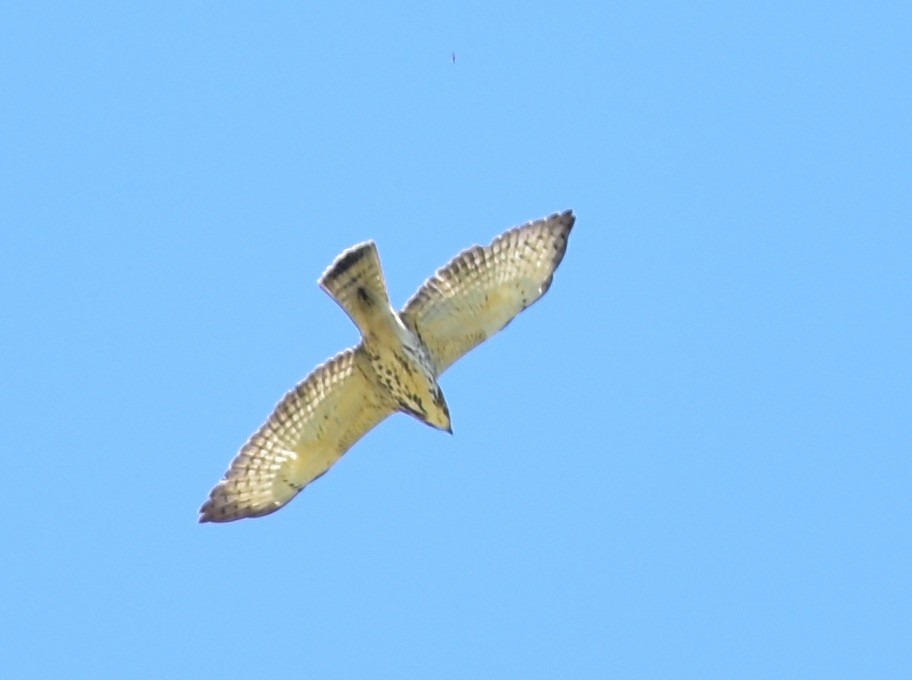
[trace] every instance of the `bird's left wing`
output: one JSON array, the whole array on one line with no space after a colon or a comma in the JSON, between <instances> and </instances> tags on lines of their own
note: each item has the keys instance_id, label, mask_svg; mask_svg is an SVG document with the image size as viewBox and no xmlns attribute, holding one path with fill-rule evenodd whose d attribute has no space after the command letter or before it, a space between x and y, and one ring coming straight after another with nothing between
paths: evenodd
<instances>
[{"instance_id":1,"label":"bird's left wing","mask_svg":"<svg viewBox=\"0 0 912 680\"><path fill-rule=\"evenodd\" d=\"M439 375L460 357L507 325L517 314L540 298L548 290L555 270L564 256L569 235L575 220L571 210L506 231L486 247L475 246L461 253L425 283L407 303L399 315L404 323L418 333L431 355Z\"/></svg>"},{"instance_id":2,"label":"bird's left wing","mask_svg":"<svg viewBox=\"0 0 912 680\"><path fill-rule=\"evenodd\" d=\"M223 479L212 490L208 499L200 509L200 522L225 522L270 514L287 503L309 483L323 474L360 438L393 412L394 408L375 387L369 376L371 368L360 344L341 353L316 369L281 400L267 421L242 448L231 464Z\"/></svg>"}]
</instances>

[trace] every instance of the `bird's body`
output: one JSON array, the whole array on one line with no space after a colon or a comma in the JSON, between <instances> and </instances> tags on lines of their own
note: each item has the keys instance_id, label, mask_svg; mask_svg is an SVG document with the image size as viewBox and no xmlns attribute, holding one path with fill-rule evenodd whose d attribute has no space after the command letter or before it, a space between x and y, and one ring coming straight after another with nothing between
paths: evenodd
<instances>
[{"instance_id":1,"label":"bird's body","mask_svg":"<svg viewBox=\"0 0 912 680\"><path fill-rule=\"evenodd\" d=\"M372 369L371 377L379 391L389 397L397 408L436 428L451 431L449 412L436 378L436 369L424 344L413 330L407 328L390 304L376 248L372 241L355 246L343 253L321 278L320 285L347 313L360 330L363 339L360 348L365 354Z\"/></svg>"},{"instance_id":2,"label":"bird's body","mask_svg":"<svg viewBox=\"0 0 912 680\"><path fill-rule=\"evenodd\" d=\"M269 514L286 504L306 485L326 472L354 443L386 417L399 410L435 428L452 432L449 410L437 379L454 361L499 330L547 291L554 271L562 259L575 217L568 211L505 232L488 246L467 249L428 280L398 314L391 306L374 242L359 244L341 254L320 279L320 286L344 309L362 333L362 342L323 364L282 399L269 419L245 444L200 510L200 522L223 522Z\"/></svg>"}]
</instances>

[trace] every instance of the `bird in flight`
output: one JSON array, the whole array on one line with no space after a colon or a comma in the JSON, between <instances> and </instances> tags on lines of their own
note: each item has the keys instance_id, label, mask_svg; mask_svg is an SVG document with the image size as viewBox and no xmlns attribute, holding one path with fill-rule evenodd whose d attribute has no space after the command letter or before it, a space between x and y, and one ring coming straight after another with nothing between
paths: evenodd
<instances>
[{"instance_id":1,"label":"bird in flight","mask_svg":"<svg viewBox=\"0 0 912 680\"><path fill-rule=\"evenodd\" d=\"M344 251L322 275L319 285L343 308L361 332L362 341L325 362L283 397L265 423L244 445L200 509L199 522L226 522L273 513L293 499L305 486L322 475L364 435L391 414L402 411L435 428L452 433L449 410L437 378L459 358L506 326L514 317L545 294L564 255L575 218L570 210L505 231L486 247L476 246L462 252L421 286L398 314L391 306L375 242L367 241Z\"/></svg>"}]
</instances>

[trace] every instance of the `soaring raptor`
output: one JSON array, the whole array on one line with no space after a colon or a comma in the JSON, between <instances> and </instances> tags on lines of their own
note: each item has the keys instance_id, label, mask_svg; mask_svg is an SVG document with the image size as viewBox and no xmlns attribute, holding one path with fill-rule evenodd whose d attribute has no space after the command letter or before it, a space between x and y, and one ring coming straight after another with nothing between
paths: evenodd
<instances>
[{"instance_id":1,"label":"soaring raptor","mask_svg":"<svg viewBox=\"0 0 912 680\"><path fill-rule=\"evenodd\" d=\"M501 329L548 290L554 272L563 257L575 218L570 210L508 230L486 247L475 246L461 253L426 282L397 314L391 307L375 243L370 240L344 251L320 278L320 286L345 310L362 334L362 343L339 354L314 370L281 400L270 417L242 448L200 509L199 522L225 522L272 513L286 504L308 484L324 474L359 439L393 412L404 412L433 427L452 433L449 411L437 379L456 360Z\"/></svg>"}]
</instances>

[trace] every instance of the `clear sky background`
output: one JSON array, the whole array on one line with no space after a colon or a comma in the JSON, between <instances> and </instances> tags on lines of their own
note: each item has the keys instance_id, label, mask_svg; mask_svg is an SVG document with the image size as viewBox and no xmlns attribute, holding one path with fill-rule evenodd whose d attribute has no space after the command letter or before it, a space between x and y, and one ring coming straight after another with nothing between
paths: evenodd
<instances>
[{"instance_id":1,"label":"clear sky background","mask_svg":"<svg viewBox=\"0 0 912 680\"><path fill-rule=\"evenodd\" d=\"M2 431L0 674L6 677L670 678L901 677L912 667L912 359L912 4L896 3L231 3L13 3L0 5L0 424ZM521 223L569 207L579 219L550 292L502 333L454 366L441 380L453 415L454 437L399 415L387 420L279 514L227 525L197 525L197 509L238 449L285 391L328 357L357 341L357 330L315 282L339 251L363 239L377 240L395 305L456 253Z\"/></svg>"}]
</instances>

